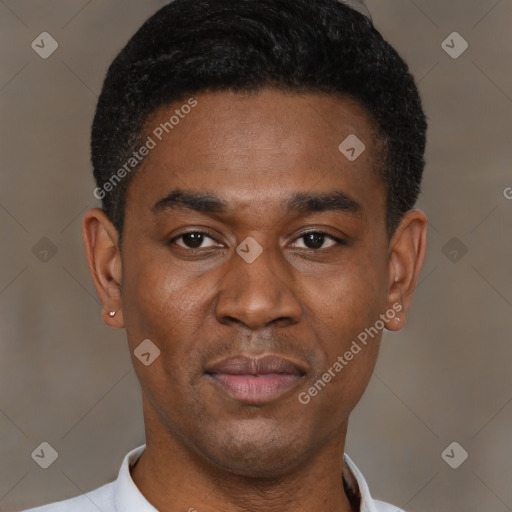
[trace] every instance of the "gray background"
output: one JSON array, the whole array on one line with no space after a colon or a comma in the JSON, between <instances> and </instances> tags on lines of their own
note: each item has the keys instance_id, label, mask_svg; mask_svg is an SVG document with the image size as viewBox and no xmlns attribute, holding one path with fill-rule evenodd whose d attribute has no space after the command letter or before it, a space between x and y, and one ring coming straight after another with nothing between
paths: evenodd
<instances>
[{"instance_id":1,"label":"gray background","mask_svg":"<svg viewBox=\"0 0 512 512\"><path fill-rule=\"evenodd\" d=\"M512 245L512 197L511 151L512 90L510 28L512 24L511 0L443 1L371 0L367 2L376 25L408 62L419 84L429 122L427 161L421 206L430 219L428 254L408 324L401 333L386 333L379 362L364 398L353 415L346 448L365 475L375 496L415 512L512 511L512 296L511 277ZM88 148L89 130L97 97L108 64L142 22L165 2L154 0L4 0L0 2L2 68L0 98L2 109L2 178L0 212L2 230L0 291L1 331L0 358L0 511L13 511L83 493L115 478L124 453L144 441L140 391L127 351L124 332L107 328L100 319L100 306L85 264L80 233L80 218L87 208L95 205ZM46 471L38 466L30 454L45 440L58 451L58 458ZM60 44L54 54L43 60L31 47L32 41L45 30ZM455 440L470 454L468 460L453 470L440 455ZM470 44L467 50L455 60L440 45L455 30ZM460 448L449 455L458 461Z\"/></svg>"}]
</instances>

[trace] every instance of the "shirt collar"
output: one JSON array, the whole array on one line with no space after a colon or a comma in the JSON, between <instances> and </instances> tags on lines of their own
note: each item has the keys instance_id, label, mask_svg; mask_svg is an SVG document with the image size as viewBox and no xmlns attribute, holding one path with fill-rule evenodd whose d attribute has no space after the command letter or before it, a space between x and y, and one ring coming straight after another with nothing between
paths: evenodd
<instances>
[{"instance_id":1,"label":"shirt collar","mask_svg":"<svg viewBox=\"0 0 512 512\"><path fill-rule=\"evenodd\" d=\"M136 486L130 474L130 467L134 465L145 449L146 445L144 444L129 452L125 457L123 461L116 481L114 485L114 504L118 512L158 512L158 510L149 503ZM360 508L360 512L377 512L376 505L370 494L368 486L362 474L354 463L347 454L344 454L344 462L350 473L345 477L350 482L351 476L357 485L356 492L359 493L361 503Z\"/></svg>"},{"instance_id":2,"label":"shirt collar","mask_svg":"<svg viewBox=\"0 0 512 512\"><path fill-rule=\"evenodd\" d=\"M344 461L349 473L347 480L351 477L355 482L360 499L360 512L378 512L374 501L370 493L367 482L362 474L355 464L345 452L344 457Z\"/></svg>"},{"instance_id":3,"label":"shirt collar","mask_svg":"<svg viewBox=\"0 0 512 512\"><path fill-rule=\"evenodd\" d=\"M114 485L113 498L116 511L121 512L158 512L158 510L149 503L136 486L130 474L130 467L134 465L145 449L146 445L144 444L129 452L125 457L123 461L116 481Z\"/></svg>"}]
</instances>

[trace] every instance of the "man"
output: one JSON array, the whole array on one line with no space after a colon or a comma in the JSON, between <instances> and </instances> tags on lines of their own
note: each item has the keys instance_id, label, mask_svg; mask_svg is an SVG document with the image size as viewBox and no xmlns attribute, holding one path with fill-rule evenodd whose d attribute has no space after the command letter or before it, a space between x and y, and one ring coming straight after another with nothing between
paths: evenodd
<instances>
[{"instance_id":1,"label":"man","mask_svg":"<svg viewBox=\"0 0 512 512\"><path fill-rule=\"evenodd\" d=\"M426 249L426 218L414 208L424 165L426 123L418 93L406 65L365 16L338 0L174 0L145 23L116 58L108 71L92 128L92 159L97 187L93 192L104 208L88 210L82 225L89 266L108 326L126 329L132 359L142 390L147 443L126 455L117 480L88 494L34 511L166 512L262 511L397 512L397 508L372 498L362 474L344 451L349 415L362 396L375 365L383 329L395 331L404 326Z\"/></svg>"}]
</instances>

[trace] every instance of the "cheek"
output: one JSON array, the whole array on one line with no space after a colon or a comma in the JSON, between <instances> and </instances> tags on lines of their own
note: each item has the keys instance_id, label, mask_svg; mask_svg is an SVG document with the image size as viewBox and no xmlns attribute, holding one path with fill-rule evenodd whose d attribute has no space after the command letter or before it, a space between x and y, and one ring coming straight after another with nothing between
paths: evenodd
<instances>
[{"instance_id":1,"label":"cheek","mask_svg":"<svg viewBox=\"0 0 512 512\"><path fill-rule=\"evenodd\" d=\"M324 398L317 401L318 407L328 407L335 404L345 404L341 415L350 411L360 398L367 386L377 359L383 327L380 315L385 313L387 301L387 269L385 257L378 258L366 252L345 268L341 268L320 286L316 286L310 298L311 309L314 313L312 321L313 327L323 347L324 356L322 365L309 383L316 388L310 390L314 394L319 387L319 393ZM319 380L328 381L323 389L321 382L314 385Z\"/></svg>"},{"instance_id":2,"label":"cheek","mask_svg":"<svg viewBox=\"0 0 512 512\"><path fill-rule=\"evenodd\" d=\"M384 255L378 258L367 252L358 251L350 261L334 270L329 277L311 289L311 308L315 313L314 317L320 320L320 325L325 325L327 330L333 335L345 341L356 336L364 329L374 324L386 307L387 301L387 266Z\"/></svg>"},{"instance_id":3,"label":"cheek","mask_svg":"<svg viewBox=\"0 0 512 512\"><path fill-rule=\"evenodd\" d=\"M189 323L189 319L197 316L200 292L180 274L172 271L164 264L141 262L134 260L125 262L123 281L123 309L128 337L130 342L141 337L152 339L159 345L158 340L162 342L174 334L179 332L183 325Z\"/></svg>"},{"instance_id":4,"label":"cheek","mask_svg":"<svg viewBox=\"0 0 512 512\"><path fill-rule=\"evenodd\" d=\"M370 344L352 350L358 353L354 353L349 349L353 346L349 342L345 347L334 350L327 364L322 370L313 376L297 398L303 407L303 414L308 416L315 424L313 429L320 437L329 436L336 432L341 424L345 423L361 398L367 387L373 372L378 354L379 341L377 339ZM347 352L351 354L348 361Z\"/></svg>"},{"instance_id":5,"label":"cheek","mask_svg":"<svg viewBox=\"0 0 512 512\"><path fill-rule=\"evenodd\" d=\"M331 324L327 333L324 329L324 335L328 337L324 345L325 351L323 363L311 377L305 390L304 400L309 400L316 411L312 416L319 418L332 417L331 425L338 425L342 422L347 420L349 415L361 398L369 382L377 360L380 345L381 331L364 331L372 324L359 320L357 326L353 318L340 314L338 322Z\"/></svg>"},{"instance_id":6,"label":"cheek","mask_svg":"<svg viewBox=\"0 0 512 512\"><path fill-rule=\"evenodd\" d=\"M189 352L195 333L201 324L201 307L200 290L191 288L187 280L160 264L156 265L138 266L134 263L132 268L126 265L126 274L130 278L124 281L123 312L125 312L125 325L133 364L143 388L154 404L168 404L168 409L183 400L183 393L175 392L190 381L191 376L196 375L201 368L199 358ZM141 342L147 339L154 343L160 352L157 358L147 366L137 359L136 351Z\"/></svg>"},{"instance_id":7,"label":"cheek","mask_svg":"<svg viewBox=\"0 0 512 512\"><path fill-rule=\"evenodd\" d=\"M138 369L139 378L145 381L147 387L156 391L163 382L165 386L193 384L202 373L201 351L198 347L204 346L203 340L206 332L204 328L205 320L211 313L214 296L214 282L205 276L202 278L177 271L164 261L155 261L147 262L134 260L125 264L126 274L130 278L123 281L124 286L123 309L127 336L134 364ZM148 367L149 373L134 358L134 351L143 339L149 339L160 349L160 356Z\"/></svg>"}]
</instances>

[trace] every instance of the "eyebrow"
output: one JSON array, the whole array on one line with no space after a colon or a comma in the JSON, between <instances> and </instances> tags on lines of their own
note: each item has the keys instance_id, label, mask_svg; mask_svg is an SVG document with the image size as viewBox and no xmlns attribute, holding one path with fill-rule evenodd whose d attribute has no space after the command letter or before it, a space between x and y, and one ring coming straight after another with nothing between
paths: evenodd
<instances>
[{"instance_id":1,"label":"eyebrow","mask_svg":"<svg viewBox=\"0 0 512 512\"><path fill-rule=\"evenodd\" d=\"M362 205L343 191L334 191L332 192L316 194L304 193L295 193L285 204L288 212L305 215L316 212L339 211L352 214L360 214L363 210ZM173 191L165 197L159 200L151 209L155 213L170 210L186 209L207 214L225 214L229 209L227 202L214 194L193 192L179 189Z\"/></svg>"}]
</instances>

